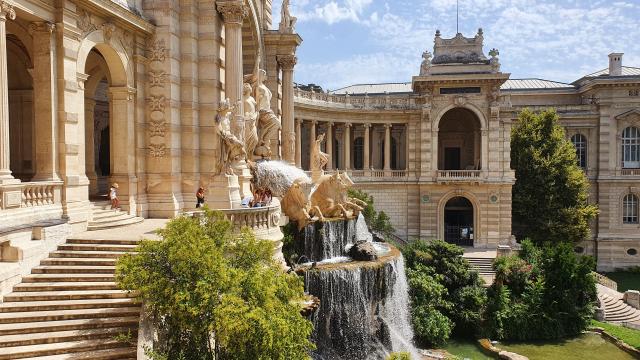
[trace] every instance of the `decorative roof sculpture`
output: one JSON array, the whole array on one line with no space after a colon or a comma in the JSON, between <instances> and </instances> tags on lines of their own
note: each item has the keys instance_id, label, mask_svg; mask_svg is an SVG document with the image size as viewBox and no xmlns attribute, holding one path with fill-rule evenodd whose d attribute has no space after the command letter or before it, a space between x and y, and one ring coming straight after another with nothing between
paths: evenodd
<instances>
[{"instance_id":1,"label":"decorative roof sculpture","mask_svg":"<svg viewBox=\"0 0 640 360\"><path fill-rule=\"evenodd\" d=\"M461 33L457 33L455 37L448 39L442 38L439 30L436 31L434 43L434 57L431 64L474 64L472 63L488 64L489 61L482 51L483 43L483 31L481 27L473 38L464 37Z\"/></svg>"}]
</instances>

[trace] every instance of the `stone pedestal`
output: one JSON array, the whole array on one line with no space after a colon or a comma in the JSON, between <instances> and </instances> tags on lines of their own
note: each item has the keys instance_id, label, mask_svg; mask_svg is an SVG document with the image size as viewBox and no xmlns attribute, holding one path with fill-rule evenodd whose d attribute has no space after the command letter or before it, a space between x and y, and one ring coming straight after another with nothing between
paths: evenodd
<instances>
[{"instance_id":1,"label":"stone pedestal","mask_svg":"<svg viewBox=\"0 0 640 360\"><path fill-rule=\"evenodd\" d=\"M244 160L233 167L234 172L238 178L238 182L240 197L242 199L252 194L251 189L250 182L252 178L251 172L247 166L246 162Z\"/></svg>"},{"instance_id":2,"label":"stone pedestal","mask_svg":"<svg viewBox=\"0 0 640 360\"><path fill-rule=\"evenodd\" d=\"M239 208L241 203L240 186L237 175L230 175L220 174L212 177L208 186L207 187L206 202L211 209L228 209Z\"/></svg>"}]
</instances>

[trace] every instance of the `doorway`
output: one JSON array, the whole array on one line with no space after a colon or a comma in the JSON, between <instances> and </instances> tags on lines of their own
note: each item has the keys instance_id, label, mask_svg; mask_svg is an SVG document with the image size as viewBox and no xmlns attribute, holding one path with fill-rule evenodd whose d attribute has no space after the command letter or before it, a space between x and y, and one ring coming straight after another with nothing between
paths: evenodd
<instances>
[{"instance_id":1,"label":"doorway","mask_svg":"<svg viewBox=\"0 0 640 360\"><path fill-rule=\"evenodd\" d=\"M446 203L444 211L444 233L445 241L449 243L461 246L473 246L474 240L474 225L473 206L467 198L463 197L454 197Z\"/></svg>"}]
</instances>

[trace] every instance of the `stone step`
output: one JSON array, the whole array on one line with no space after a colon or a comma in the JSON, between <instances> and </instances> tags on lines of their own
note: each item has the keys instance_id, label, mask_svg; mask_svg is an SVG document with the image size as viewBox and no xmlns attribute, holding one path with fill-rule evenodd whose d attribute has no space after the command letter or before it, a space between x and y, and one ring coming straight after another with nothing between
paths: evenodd
<instances>
[{"instance_id":1,"label":"stone step","mask_svg":"<svg viewBox=\"0 0 640 360\"><path fill-rule=\"evenodd\" d=\"M95 309L138 306L137 305L134 298L103 298L99 299L70 300L64 301L60 300L56 301L40 301L18 302L6 302L0 303L0 313L19 312L46 311L68 310L85 309Z\"/></svg>"},{"instance_id":2,"label":"stone step","mask_svg":"<svg viewBox=\"0 0 640 360\"><path fill-rule=\"evenodd\" d=\"M45 356L29 357L29 360L117 360L136 360L137 349L133 347L126 347L124 348L118 348L94 351L62 354Z\"/></svg>"},{"instance_id":3,"label":"stone step","mask_svg":"<svg viewBox=\"0 0 640 360\"><path fill-rule=\"evenodd\" d=\"M37 266L32 269L32 274L50 274L73 273L81 273L83 274L92 273L115 274L115 266L69 266L53 265L51 266Z\"/></svg>"},{"instance_id":4,"label":"stone step","mask_svg":"<svg viewBox=\"0 0 640 360\"><path fill-rule=\"evenodd\" d=\"M140 217L132 217L127 219L111 222L100 224L93 224L92 222L88 222L87 231L93 231L98 230L109 229L114 227L118 227L136 224L144 221L144 218Z\"/></svg>"},{"instance_id":5,"label":"stone step","mask_svg":"<svg viewBox=\"0 0 640 360\"><path fill-rule=\"evenodd\" d=\"M119 289L115 282L37 282L33 283L21 283L13 287L13 291L18 292L49 291L62 291L85 290L115 290Z\"/></svg>"},{"instance_id":6,"label":"stone step","mask_svg":"<svg viewBox=\"0 0 640 360\"><path fill-rule=\"evenodd\" d=\"M115 273L42 273L40 274L34 274L28 275L22 278L22 283L58 282L113 282L115 279Z\"/></svg>"},{"instance_id":7,"label":"stone step","mask_svg":"<svg viewBox=\"0 0 640 360\"><path fill-rule=\"evenodd\" d=\"M73 354L78 354L90 352L90 354L96 354L96 357L89 357L85 359L120 359L111 357L99 358L99 352L107 350L124 350L131 351L135 349L129 344L123 343L110 338L105 340L74 341L72 342L61 342L53 344L45 344L25 346L9 347L2 348L0 355L0 360L20 359L29 358L40 359L46 356L55 356L59 354L70 357L62 357L62 359L73 359Z\"/></svg>"},{"instance_id":8,"label":"stone step","mask_svg":"<svg viewBox=\"0 0 640 360\"><path fill-rule=\"evenodd\" d=\"M94 319L115 317L119 316L126 317L139 317L141 309L138 305L137 307L130 307L91 309L59 310L47 311L15 312L0 313L0 324L49 321L75 320L78 319Z\"/></svg>"},{"instance_id":9,"label":"stone step","mask_svg":"<svg viewBox=\"0 0 640 360\"><path fill-rule=\"evenodd\" d=\"M66 250L58 250L50 253L49 256L51 258L117 258L126 254L125 252L119 251L88 251Z\"/></svg>"},{"instance_id":10,"label":"stone step","mask_svg":"<svg viewBox=\"0 0 640 360\"><path fill-rule=\"evenodd\" d=\"M135 295L122 290L75 290L73 291L48 291L40 292L36 291L32 292L12 292L4 297L4 302L19 302L42 301L58 301L73 300L96 299L117 299L135 297Z\"/></svg>"},{"instance_id":11,"label":"stone step","mask_svg":"<svg viewBox=\"0 0 640 360\"><path fill-rule=\"evenodd\" d=\"M113 317L111 318L101 318L68 320L33 322L20 323L0 324L0 337L9 335L24 334L44 333L65 331L91 329L120 328L131 328L137 326L139 321L139 317Z\"/></svg>"},{"instance_id":12,"label":"stone step","mask_svg":"<svg viewBox=\"0 0 640 360\"><path fill-rule=\"evenodd\" d=\"M111 251L130 252L135 250L136 246L134 245L126 245L104 244L63 244L58 246L58 250L86 251Z\"/></svg>"},{"instance_id":13,"label":"stone step","mask_svg":"<svg viewBox=\"0 0 640 360\"><path fill-rule=\"evenodd\" d=\"M113 258L48 258L41 261L40 265L65 265L74 266L78 265L83 266L115 266L117 259Z\"/></svg>"},{"instance_id":14,"label":"stone step","mask_svg":"<svg viewBox=\"0 0 640 360\"><path fill-rule=\"evenodd\" d=\"M111 218L121 216L130 216L128 213L117 210L105 209L106 210L99 209L101 210L93 210L92 213L92 221L96 221L102 219Z\"/></svg>"},{"instance_id":15,"label":"stone step","mask_svg":"<svg viewBox=\"0 0 640 360\"><path fill-rule=\"evenodd\" d=\"M69 244L102 244L125 245L138 245L140 242L140 240L133 240L111 239L77 239L71 238L66 241Z\"/></svg>"},{"instance_id":16,"label":"stone step","mask_svg":"<svg viewBox=\"0 0 640 360\"><path fill-rule=\"evenodd\" d=\"M94 226L98 225L107 224L115 222L123 221L135 217L126 213L118 212L120 213L115 213L107 215L102 215L97 218L93 218L89 223L90 225L94 225Z\"/></svg>"},{"instance_id":17,"label":"stone step","mask_svg":"<svg viewBox=\"0 0 640 360\"><path fill-rule=\"evenodd\" d=\"M14 347L41 344L49 344L63 342L102 339L111 339L120 334L124 334L131 333L131 328L120 327L122 328L91 329L89 330L80 330L58 331L41 333L25 334L8 335L0 337L0 353L4 352L1 348L6 347Z\"/></svg>"}]
</instances>

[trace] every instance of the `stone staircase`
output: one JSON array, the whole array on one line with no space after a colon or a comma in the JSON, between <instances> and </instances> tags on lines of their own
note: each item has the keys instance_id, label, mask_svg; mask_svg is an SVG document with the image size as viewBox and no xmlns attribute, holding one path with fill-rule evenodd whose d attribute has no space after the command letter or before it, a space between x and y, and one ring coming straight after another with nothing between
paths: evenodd
<instances>
[{"instance_id":1,"label":"stone staircase","mask_svg":"<svg viewBox=\"0 0 640 360\"><path fill-rule=\"evenodd\" d=\"M9 359L57 360L66 359L89 359L96 360L136 358L136 343L141 306L133 301L132 295L118 289L114 280L116 258L133 250L139 241L133 240L91 240L70 238L33 269L31 274L23 277L22 282L13 288L13 292L5 296L0 306L0 360ZM131 336L129 341L122 341L121 335Z\"/></svg>"},{"instance_id":2,"label":"stone staircase","mask_svg":"<svg viewBox=\"0 0 640 360\"><path fill-rule=\"evenodd\" d=\"M87 230L91 231L95 230L99 230L122 226L130 225L142 222L144 218L134 216L120 210L112 209L109 201L93 201L91 204L92 220L88 222Z\"/></svg>"},{"instance_id":3,"label":"stone staircase","mask_svg":"<svg viewBox=\"0 0 640 360\"><path fill-rule=\"evenodd\" d=\"M471 257L463 256L470 264L472 269L478 272L480 276L485 282L487 286L491 285L495 277L495 272L492 267L492 264L494 259L489 257Z\"/></svg>"},{"instance_id":4,"label":"stone staircase","mask_svg":"<svg viewBox=\"0 0 640 360\"><path fill-rule=\"evenodd\" d=\"M603 306L605 313L604 320L608 322L617 323L624 323L622 322L640 324L640 310L637 309L629 305L623 301L623 294L598 284L597 283L598 297L602 308Z\"/></svg>"}]
</instances>

